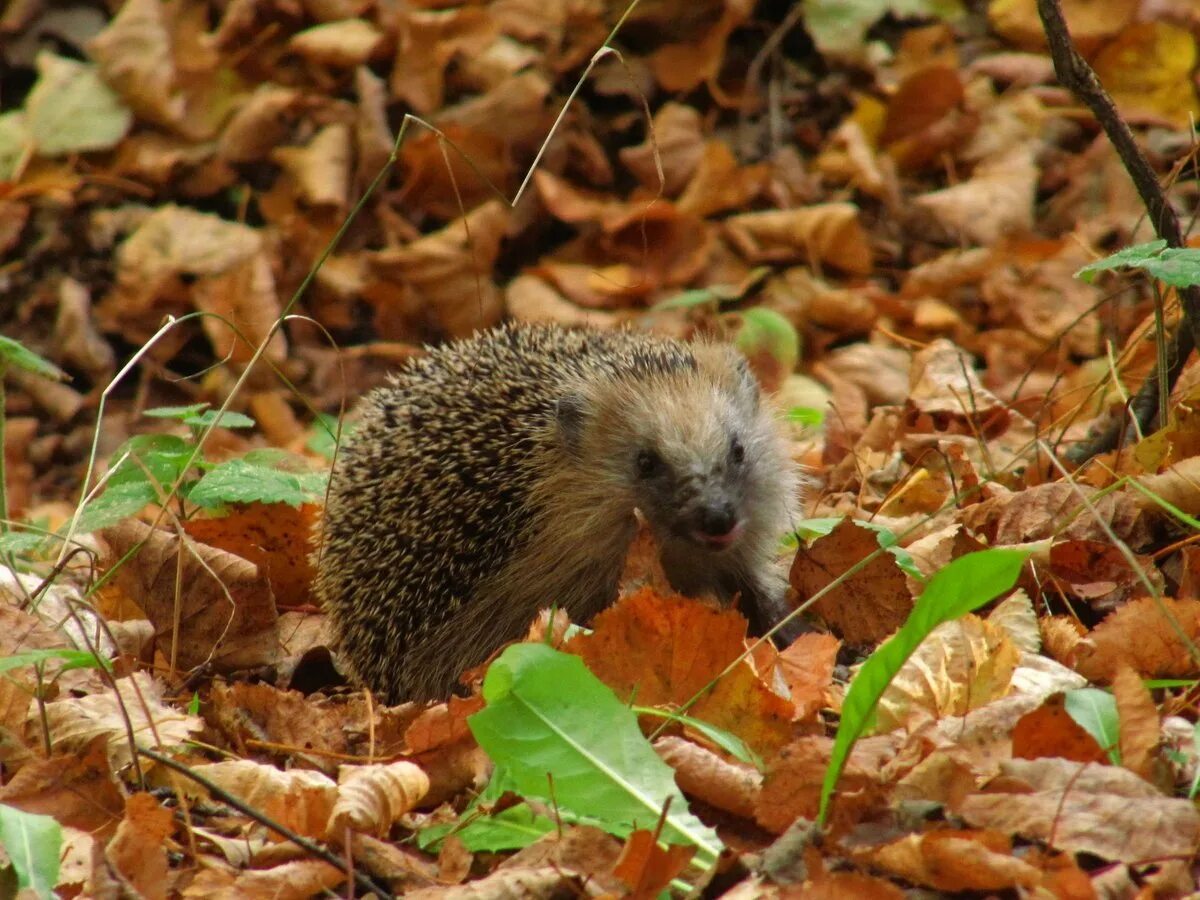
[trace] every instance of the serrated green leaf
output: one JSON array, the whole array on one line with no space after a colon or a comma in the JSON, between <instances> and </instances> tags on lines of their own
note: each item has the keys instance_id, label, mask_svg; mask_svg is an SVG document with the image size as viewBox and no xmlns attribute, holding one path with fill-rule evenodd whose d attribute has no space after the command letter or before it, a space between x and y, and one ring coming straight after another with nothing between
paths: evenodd
<instances>
[{"instance_id":1,"label":"serrated green leaf","mask_svg":"<svg viewBox=\"0 0 1200 900\"><path fill-rule=\"evenodd\" d=\"M152 484L144 480L115 485L108 485L105 490L86 505L79 517L76 528L78 534L87 534L116 524L138 513L148 505L157 501L158 495Z\"/></svg>"},{"instance_id":2,"label":"serrated green leaf","mask_svg":"<svg viewBox=\"0 0 1200 900\"><path fill-rule=\"evenodd\" d=\"M0 334L0 357L6 366L14 366L48 379L58 381L66 380L66 374L52 363L25 347L21 343Z\"/></svg>"},{"instance_id":3,"label":"serrated green leaf","mask_svg":"<svg viewBox=\"0 0 1200 900\"><path fill-rule=\"evenodd\" d=\"M1200 284L1200 249L1190 248L1174 248L1163 251L1157 258L1148 260L1140 265L1149 275L1173 287L1185 288Z\"/></svg>"},{"instance_id":4,"label":"serrated green leaf","mask_svg":"<svg viewBox=\"0 0 1200 900\"><path fill-rule=\"evenodd\" d=\"M63 660L61 671L84 668L103 668L111 671L111 663L91 652L66 648L53 648L26 651L0 658L0 673L29 665L35 665L52 659Z\"/></svg>"},{"instance_id":5,"label":"serrated green leaf","mask_svg":"<svg viewBox=\"0 0 1200 900\"><path fill-rule=\"evenodd\" d=\"M1066 712L1075 722L1092 736L1106 753L1113 765L1122 765L1119 747L1119 716L1115 697L1108 692L1097 688L1082 688L1068 691L1064 695Z\"/></svg>"},{"instance_id":6,"label":"serrated green leaf","mask_svg":"<svg viewBox=\"0 0 1200 900\"><path fill-rule=\"evenodd\" d=\"M624 838L636 828L654 828L669 800L669 810L660 835L664 842L697 847L696 863L708 869L723 849L717 834L691 814L668 766L658 756L638 728L635 714L585 668L581 659L540 644L525 643L511 646L489 667L482 690L488 706L467 721L480 745L505 773L507 785L522 797L550 802L565 820L581 816Z\"/></svg>"},{"instance_id":7,"label":"serrated green leaf","mask_svg":"<svg viewBox=\"0 0 1200 900\"><path fill-rule=\"evenodd\" d=\"M1076 272L1075 276L1089 283L1093 282L1095 273L1129 266L1136 267L1145 262L1155 258L1167 247L1167 242L1163 240L1157 240L1123 248L1113 254L1084 266Z\"/></svg>"},{"instance_id":8,"label":"serrated green leaf","mask_svg":"<svg viewBox=\"0 0 1200 900\"><path fill-rule=\"evenodd\" d=\"M330 461L334 459L338 433L337 428L337 417L319 412L313 423L310 436L305 445L308 450L321 456ZM345 423L343 427L341 436L343 440L351 434L353 429L353 423Z\"/></svg>"},{"instance_id":9,"label":"serrated green leaf","mask_svg":"<svg viewBox=\"0 0 1200 900\"><path fill-rule=\"evenodd\" d=\"M45 535L31 532L11 531L0 535L0 553L14 554L20 556L31 554L41 548L49 538Z\"/></svg>"},{"instance_id":10,"label":"serrated green leaf","mask_svg":"<svg viewBox=\"0 0 1200 900\"><path fill-rule=\"evenodd\" d=\"M99 77L99 67L42 51L37 57L38 79L26 99L25 106L29 130L36 148L41 155L50 157L82 152L111 149L124 137L132 122L132 113L122 103L118 95Z\"/></svg>"},{"instance_id":11,"label":"serrated green leaf","mask_svg":"<svg viewBox=\"0 0 1200 900\"><path fill-rule=\"evenodd\" d=\"M11 806L0 804L0 841L13 864L20 889L30 889L39 897L52 899L59 873L62 830L58 822L50 816L29 813Z\"/></svg>"},{"instance_id":12,"label":"serrated green leaf","mask_svg":"<svg viewBox=\"0 0 1200 900\"><path fill-rule=\"evenodd\" d=\"M833 792L853 745L872 720L879 700L896 674L929 633L940 624L957 618L991 601L1012 588L1030 551L1007 549L992 549L967 554L953 561L931 576L903 627L867 659L850 685L843 702L841 718L822 789L817 824L824 824Z\"/></svg>"},{"instance_id":13,"label":"serrated green leaf","mask_svg":"<svg viewBox=\"0 0 1200 900\"><path fill-rule=\"evenodd\" d=\"M167 434L149 434L135 436L126 441L112 456L113 461L119 460L116 468L107 480L107 488L131 483L151 482L165 488L173 484L189 466L195 454L194 446L181 437Z\"/></svg>"},{"instance_id":14,"label":"serrated green leaf","mask_svg":"<svg viewBox=\"0 0 1200 900\"><path fill-rule=\"evenodd\" d=\"M323 496L328 476L326 472L293 472L271 465L262 464L248 457L222 462L206 472L188 494L188 500L202 507L211 508L231 503L285 503L294 507L318 500Z\"/></svg>"}]
</instances>

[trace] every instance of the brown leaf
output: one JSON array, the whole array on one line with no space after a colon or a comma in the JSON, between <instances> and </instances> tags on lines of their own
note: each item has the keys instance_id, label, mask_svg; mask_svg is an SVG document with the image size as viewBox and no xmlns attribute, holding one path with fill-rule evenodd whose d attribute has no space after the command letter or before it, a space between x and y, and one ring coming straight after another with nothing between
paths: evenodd
<instances>
[{"instance_id":1,"label":"brown leaf","mask_svg":"<svg viewBox=\"0 0 1200 900\"><path fill-rule=\"evenodd\" d=\"M741 762L728 761L715 752L685 739L668 735L655 741L654 748L659 755L675 772L676 783L688 796L697 798L714 807L747 819L753 819L761 788L762 776L753 767Z\"/></svg>"},{"instance_id":2,"label":"brown leaf","mask_svg":"<svg viewBox=\"0 0 1200 900\"><path fill-rule=\"evenodd\" d=\"M208 868L202 869L182 894L185 898L201 898L205 900L303 900L332 891L347 880L345 871L320 860L305 859L286 863L267 869L248 870L240 873Z\"/></svg>"},{"instance_id":3,"label":"brown leaf","mask_svg":"<svg viewBox=\"0 0 1200 900\"><path fill-rule=\"evenodd\" d=\"M1045 758L1031 761L1016 759L1002 763L1002 775L986 793L978 793L965 799L958 811L969 824L1048 843L1055 848L1075 853L1089 853L1104 859L1129 863L1173 857L1190 858L1200 846L1200 814L1189 800L1164 797L1152 786L1124 768Z\"/></svg>"},{"instance_id":4,"label":"brown leaf","mask_svg":"<svg viewBox=\"0 0 1200 900\"><path fill-rule=\"evenodd\" d=\"M804 259L814 266L828 265L854 275L868 275L872 269L870 242L859 220L857 207L848 203L831 203L787 210L773 210L735 215L725 221L724 226L731 243L751 262L786 262Z\"/></svg>"},{"instance_id":5,"label":"brown leaf","mask_svg":"<svg viewBox=\"0 0 1200 900\"><path fill-rule=\"evenodd\" d=\"M341 211L347 207L350 182L352 154L350 126L342 123L333 123L318 131L304 147L286 146L275 148L270 158L292 177L303 200L314 206L327 206Z\"/></svg>"},{"instance_id":6,"label":"brown leaf","mask_svg":"<svg viewBox=\"0 0 1200 900\"><path fill-rule=\"evenodd\" d=\"M889 99L884 123L878 142L884 147L903 169L911 171L924 167L961 143L969 131L960 123L958 127L946 127L944 120L958 112L965 95L961 77L956 69L943 65L932 65L920 69L906 76Z\"/></svg>"},{"instance_id":7,"label":"brown leaf","mask_svg":"<svg viewBox=\"0 0 1200 900\"><path fill-rule=\"evenodd\" d=\"M140 746L171 746L185 742L201 729L203 723L197 718L165 705L160 686L147 672L135 672L132 676L116 679L117 691L110 690L81 697L71 697L44 704L44 719L52 745L62 750L81 750L102 735L108 738L107 749L111 766L118 768L132 763L132 750L128 744L130 730Z\"/></svg>"},{"instance_id":8,"label":"brown leaf","mask_svg":"<svg viewBox=\"0 0 1200 900\"><path fill-rule=\"evenodd\" d=\"M348 18L342 20L318 25L296 33L288 41L289 49L299 54L309 61L320 64L348 68L364 64L370 60L382 43L384 36L375 25L363 19Z\"/></svg>"},{"instance_id":9,"label":"brown leaf","mask_svg":"<svg viewBox=\"0 0 1200 900\"><path fill-rule=\"evenodd\" d=\"M612 871L630 890L627 896L632 900L652 900L665 890L674 878L681 874L696 852L697 847L674 845L663 848L659 846L652 832L638 828L627 839L620 858Z\"/></svg>"},{"instance_id":10,"label":"brown leaf","mask_svg":"<svg viewBox=\"0 0 1200 900\"><path fill-rule=\"evenodd\" d=\"M1130 602L1106 618L1088 635L1088 641L1078 648L1076 669L1093 681L1110 681L1122 665L1127 665L1143 677L1193 677L1198 665L1194 652L1200 637L1200 601L1141 597ZM1130 635L1137 635L1137 640L1130 640Z\"/></svg>"},{"instance_id":11,"label":"brown leaf","mask_svg":"<svg viewBox=\"0 0 1200 900\"><path fill-rule=\"evenodd\" d=\"M196 765L191 768L197 774L203 776L241 801L279 823L307 837L322 840L325 836L327 823L337 797L337 786L330 778L317 772L295 769L284 772L272 766L246 760L230 760L218 763ZM272 831L271 840L284 840Z\"/></svg>"},{"instance_id":12,"label":"brown leaf","mask_svg":"<svg viewBox=\"0 0 1200 900\"><path fill-rule=\"evenodd\" d=\"M909 835L862 856L907 881L948 892L973 891L989 892L1010 889L1030 889L1040 884L1042 877L1038 868L1012 855L1012 840L1004 834L994 831L973 831L950 829L940 829L923 834Z\"/></svg>"},{"instance_id":13,"label":"brown leaf","mask_svg":"<svg viewBox=\"0 0 1200 900\"><path fill-rule=\"evenodd\" d=\"M1113 679L1113 693L1116 701L1119 725L1119 747L1123 766L1148 781L1154 782L1155 766L1158 761L1158 749L1161 738L1161 724L1158 711L1148 689L1139 676L1129 666L1120 666Z\"/></svg>"},{"instance_id":14,"label":"brown leaf","mask_svg":"<svg viewBox=\"0 0 1200 900\"><path fill-rule=\"evenodd\" d=\"M1144 593L1146 589L1144 582L1131 568L1124 554L1109 541L1094 541L1077 540L1057 542L1050 547L1050 572L1059 588L1066 594L1083 600L1102 610L1112 609L1134 593ZM1161 588L1162 576L1150 557L1137 557L1142 573L1147 581Z\"/></svg>"},{"instance_id":15,"label":"brown leaf","mask_svg":"<svg viewBox=\"0 0 1200 900\"><path fill-rule=\"evenodd\" d=\"M421 768L408 761L398 761L384 765L340 766L338 773L338 791L326 829L330 840L341 841L347 829L372 833L383 838L399 818L413 808L429 792L430 780Z\"/></svg>"},{"instance_id":16,"label":"brown leaf","mask_svg":"<svg viewBox=\"0 0 1200 900\"><path fill-rule=\"evenodd\" d=\"M110 770L106 748L110 736L98 735L74 753L53 755L48 758L34 760L21 767L0 790L0 803L34 814L51 815L63 826L89 832L101 839L107 839L116 829L124 812L124 800Z\"/></svg>"},{"instance_id":17,"label":"brown leaf","mask_svg":"<svg viewBox=\"0 0 1200 900\"><path fill-rule=\"evenodd\" d=\"M1093 736L1079 725L1066 710L1062 693L1050 697L1037 709L1021 717L1012 731L1012 754L1014 758L1035 759L1046 757L1054 757L1086 763L1101 763L1107 761L1106 748L1101 748Z\"/></svg>"},{"instance_id":18,"label":"brown leaf","mask_svg":"<svg viewBox=\"0 0 1200 900\"><path fill-rule=\"evenodd\" d=\"M745 619L734 610L715 609L702 603L675 595L661 595L650 589L640 589L594 617L592 633L576 635L564 649L582 656L589 669L623 699L634 697L643 705L679 704L704 694L689 710L689 714L736 734L760 754L768 755L782 745L790 734L791 704L765 687L747 660L740 663L708 690L708 684L744 652Z\"/></svg>"},{"instance_id":19,"label":"brown leaf","mask_svg":"<svg viewBox=\"0 0 1200 900\"><path fill-rule=\"evenodd\" d=\"M1197 51L1194 36L1187 30L1159 20L1135 23L1122 30L1116 39L1101 49L1093 61L1095 71L1124 115L1168 122L1176 127L1186 127L1200 115L1195 87L1189 76L1196 63Z\"/></svg>"},{"instance_id":20,"label":"brown leaf","mask_svg":"<svg viewBox=\"0 0 1200 900\"><path fill-rule=\"evenodd\" d=\"M811 608L850 644L862 645L880 641L901 626L912 608L913 601L903 574L890 554L881 551L871 562L854 574L844 578ZM792 565L790 582L802 599L812 597L870 555L880 550L876 534L847 520L839 523L830 534L816 540L809 549L800 548Z\"/></svg>"},{"instance_id":21,"label":"brown leaf","mask_svg":"<svg viewBox=\"0 0 1200 900\"><path fill-rule=\"evenodd\" d=\"M184 668L213 663L221 672L272 662L278 656L277 615L269 584L254 564L228 552L192 542L182 544L175 534L150 527L136 520L127 520L100 533L111 551L107 564L112 565L140 543L139 552L116 570L116 583L144 609L164 644L164 652Z\"/></svg>"},{"instance_id":22,"label":"brown leaf","mask_svg":"<svg viewBox=\"0 0 1200 900\"><path fill-rule=\"evenodd\" d=\"M1061 482L1033 486L1011 495L996 497L968 507L962 511L960 518L968 529L985 536L993 546L1012 545L1055 538L1108 541L1108 534L1097 519L1107 524L1117 537L1136 549L1150 544L1149 521L1140 501L1126 491L1101 495L1093 488Z\"/></svg>"},{"instance_id":23,"label":"brown leaf","mask_svg":"<svg viewBox=\"0 0 1200 900\"><path fill-rule=\"evenodd\" d=\"M620 160L638 179L642 186L655 193L660 189L659 162L662 170L661 186L665 197L676 197L688 184L700 163L705 151L700 115L694 107L676 102L666 102L656 112L646 140L641 145L625 147L619 151Z\"/></svg>"},{"instance_id":24,"label":"brown leaf","mask_svg":"<svg viewBox=\"0 0 1200 900\"><path fill-rule=\"evenodd\" d=\"M105 849L105 859L140 896L152 900L164 900L168 895L168 861L165 841L175 831L174 814L159 804L149 793L135 793L126 800L124 816L113 838Z\"/></svg>"},{"instance_id":25,"label":"brown leaf","mask_svg":"<svg viewBox=\"0 0 1200 900\"><path fill-rule=\"evenodd\" d=\"M819 710L829 704L829 690L832 684L833 672L841 642L831 635L815 633L801 635L779 654L779 667L789 687L792 701L796 710L795 719L799 721L814 717Z\"/></svg>"},{"instance_id":26,"label":"brown leaf","mask_svg":"<svg viewBox=\"0 0 1200 900\"><path fill-rule=\"evenodd\" d=\"M412 307L393 308L378 302L377 317L398 317L400 326L384 330L388 335L407 335L427 323L454 337L464 337L496 323L501 315L501 300L491 273L510 217L505 205L498 201L489 201L442 229L423 236L404 247L379 251L370 256L371 268L383 280L397 282L413 293L415 302Z\"/></svg>"},{"instance_id":27,"label":"brown leaf","mask_svg":"<svg viewBox=\"0 0 1200 900\"><path fill-rule=\"evenodd\" d=\"M316 504L306 504L296 507L283 503L272 504L254 503L234 505L225 516L214 518L191 518L184 523L184 530L196 540L206 545L230 552L254 564L260 574L266 577L279 607L301 607L312 603L310 588L315 575L312 563L314 526L320 512Z\"/></svg>"}]
</instances>

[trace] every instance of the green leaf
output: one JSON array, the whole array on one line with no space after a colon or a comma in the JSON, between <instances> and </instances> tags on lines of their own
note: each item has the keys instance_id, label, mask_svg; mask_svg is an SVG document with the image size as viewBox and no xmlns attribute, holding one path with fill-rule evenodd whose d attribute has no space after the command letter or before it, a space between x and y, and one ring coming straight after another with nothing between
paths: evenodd
<instances>
[{"instance_id":1,"label":"green leaf","mask_svg":"<svg viewBox=\"0 0 1200 900\"><path fill-rule=\"evenodd\" d=\"M664 842L697 847L696 862L706 869L714 864L723 847L715 832L690 813L670 769L658 756L638 728L636 715L584 667L582 660L540 644L523 643L508 647L488 669L482 690L488 706L467 721L480 746L505 773L505 785L524 798L543 800L568 822L586 817L617 836L625 837L636 828L654 828L669 801L669 809L660 837Z\"/></svg>"},{"instance_id":2,"label":"green leaf","mask_svg":"<svg viewBox=\"0 0 1200 900\"><path fill-rule=\"evenodd\" d=\"M318 413L313 423L310 437L306 443L306 449L321 456L330 461L334 460L338 434L337 426L337 417L323 413ZM342 430L342 440L352 432L353 423L345 423Z\"/></svg>"},{"instance_id":3,"label":"green leaf","mask_svg":"<svg viewBox=\"0 0 1200 900\"><path fill-rule=\"evenodd\" d=\"M138 513L148 505L157 501L158 495L154 487L147 481L107 486L100 495L87 503L79 517L76 530L80 534L87 534L116 524Z\"/></svg>"},{"instance_id":4,"label":"green leaf","mask_svg":"<svg viewBox=\"0 0 1200 900\"><path fill-rule=\"evenodd\" d=\"M825 414L823 410L807 407L793 407L788 409L786 414L788 421L808 427L815 427L819 426L824 422Z\"/></svg>"},{"instance_id":5,"label":"green leaf","mask_svg":"<svg viewBox=\"0 0 1200 900\"><path fill-rule=\"evenodd\" d=\"M47 536L39 533L11 531L0 535L0 553L14 554L18 556L28 556L41 549L47 540Z\"/></svg>"},{"instance_id":6,"label":"green leaf","mask_svg":"<svg viewBox=\"0 0 1200 900\"><path fill-rule=\"evenodd\" d=\"M5 366L15 366L26 371L33 373L51 380L60 381L65 380L67 376L64 372L52 363L27 348L16 340L0 335L0 357L3 361Z\"/></svg>"},{"instance_id":7,"label":"green leaf","mask_svg":"<svg viewBox=\"0 0 1200 900\"><path fill-rule=\"evenodd\" d=\"M183 423L193 428L204 428L216 422L221 427L232 429L243 428L251 428L255 427L255 420L239 412L231 411L208 410L198 414L189 414L181 416Z\"/></svg>"},{"instance_id":8,"label":"green leaf","mask_svg":"<svg viewBox=\"0 0 1200 900\"><path fill-rule=\"evenodd\" d=\"M1184 288L1200 285L1200 249L1192 248L1172 248L1162 252L1156 259L1148 260L1140 266L1151 276L1173 287Z\"/></svg>"},{"instance_id":9,"label":"green leaf","mask_svg":"<svg viewBox=\"0 0 1200 900\"><path fill-rule=\"evenodd\" d=\"M712 289L694 289L679 293L654 304L651 308L655 311L662 311L676 309L685 309L703 306L718 306L720 299Z\"/></svg>"},{"instance_id":10,"label":"green leaf","mask_svg":"<svg viewBox=\"0 0 1200 900\"><path fill-rule=\"evenodd\" d=\"M1119 745L1119 717L1115 697L1107 691L1095 688L1082 688L1065 692L1065 709L1072 719L1093 737L1105 752L1114 765L1121 765Z\"/></svg>"},{"instance_id":11,"label":"green leaf","mask_svg":"<svg viewBox=\"0 0 1200 900\"><path fill-rule=\"evenodd\" d=\"M755 766L759 771L765 771L764 761L737 736L716 726L690 716L653 707L634 706L632 710L639 715L658 717L673 722L677 722L702 734L714 744L739 761Z\"/></svg>"},{"instance_id":12,"label":"green leaf","mask_svg":"<svg viewBox=\"0 0 1200 900\"><path fill-rule=\"evenodd\" d=\"M39 898L54 898L54 888L58 880L62 836L61 825L51 816L32 814L8 805L0 804L0 841L13 864L20 888L32 890Z\"/></svg>"},{"instance_id":13,"label":"green leaf","mask_svg":"<svg viewBox=\"0 0 1200 900\"><path fill-rule=\"evenodd\" d=\"M152 408L144 411L143 415L154 418L171 419L177 419L181 420L189 416L194 415L208 408L210 404L206 402L202 402L184 406L168 406Z\"/></svg>"},{"instance_id":14,"label":"green leaf","mask_svg":"<svg viewBox=\"0 0 1200 900\"><path fill-rule=\"evenodd\" d=\"M445 823L424 828L418 834L418 846L427 851L436 851L442 840L450 834L455 834L471 852L498 852L521 849L535 842L556 828L555 822L545 815L535 814L528 804L521 803L493 815L483 814L476 810L465 812L461 823Z\"/></svg>"},{"instance_id":15,"label":"green leaf","mask_svg":"<svg viewBox=\"0 0 1200 900\"><path fill-rule=\"evenodd\" d=\"M1123 267L1136 267L1156 257L1167 248L1167 242L1163 240L1156 240L1124 248L1104 258L1083 266L1074 275L1089 283L1093 282L1096 273Z\"/></svg>"},{"instance_id":16,"label":"green leaf","mask_svg":"<svg viewBox=\"0 0 1200 900\"><path fill-rule=\"evenodd\" d=\"M833 792L853 745L872 720L879 700L895 675L929 633L940 624L957 618L989 602L1012 588L1030 551L1007 549L991 549L968 554L954 560L931 577L904 625L865 662L851 684L843 702L841 719L821 793L818 824L824 824Z\"/></svg>"},{"instance_id":17,"label":"green leaf","mask_svg":"<svg viewBox=\"0 0 1200 900\"><path fill-rule=\"evenodd\" d=\"M26 112L29 130L40 155L50 157L82 152L111 149L124 137L132 122L132 114L122 103L117 94L100 78L97 66L62 57L43 51L37 57L38 79L26 99Z\"/></svg>"},{"instance_id":18,"label":"green leaf","mask_svg":"<svg viewBox=\"0 0 1200 900\"><path fill-rule=\"evenodd\" d=\"M909 17L953 19L961 15L962 9L957 0L804 0L805 26L821 53L849 55L862 52L867 30L889 12L898 18Z\"/></svg>"},{"instance_id":19,"label":"green leaf","mask_svg":"<svg viewBox=\"0 0 1200 900\"><path fill-rule=\"evenodd\" d=\"M765 354L775 362L782 373L792 373L800 356L800 340L796 329L788 319L774 310L766 307L753 307L740 312L741 326L735 338L735 344L746 357L752 360Z\"/></svg>"},{"instance_id":20,"label":"green leaf","mask_svg":"<svg viewBox=\"0 0 1200 900\"><path fill-rule=\"evenodd\" d=\"M90 668L112 670L111 662L87 651L65 648L52 648L26 651L0 658L0 673L29 665L33 665L54 659L64 660L61 671L84 668Z\"/></svg>"},{"instance_id":21,"label":"green leaf","mask_svg":"<svg viewBox=\"0 0 1200 900\"><path fill-rule=\"evenodd\" d=\"M21 109L0 114L0 182L14 179L21 161L27 158L32 144L32 139L28 130L27 118Z\"/></svg>"},{"instance_id":22,"label":"green leaf","mask_svg":"<svg viewBox=\"0 0 1200 900\"><path fill-rule=\"evenodd\" d=\"M329 473L310 471L289 471L282 468L283 462L275 454L259 452L242 458L223 462L210 469L188 493L189 501L206 508L218 507L229 503L286 503L294 507L320 499L323 495ZM286 460L298 459L285 453Z\"/></svg>"}]
</instances>

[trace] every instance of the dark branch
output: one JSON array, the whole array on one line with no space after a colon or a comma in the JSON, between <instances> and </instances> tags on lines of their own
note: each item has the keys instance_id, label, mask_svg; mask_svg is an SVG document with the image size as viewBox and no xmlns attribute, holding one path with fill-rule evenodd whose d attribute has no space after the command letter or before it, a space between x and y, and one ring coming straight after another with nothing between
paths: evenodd
<instances>
[{"instance_id":1,"label":"dark branch","mask_svg":"<svg viewBox=\"0 0 1200 900\"><path fill-rule=\"evenodd\" d=\"M1073 45L1058 0L1037 0L1038 11L1043 23L1056 73L1060 82L1086 104L1101 125L1138 190L1157 234L1171 247L1184 247L1183 236L1178 217L1169 203L1154 171L1139 148L1129 127L1119 114L1113 101L1090 66ZM1183 321L1171 339L1167 351L1166 389L1173 387L1189 355L1200 343L1200 289L1194 286L1179 290ZM1156 366L1131 401L1129 410L1143 431L1150 431L1158 410L1161 375ZM1095 437L1071 449L1067 457L1078 463L1116 446L1129 423L1122 415Z\"/></svg>"}]
</instances>

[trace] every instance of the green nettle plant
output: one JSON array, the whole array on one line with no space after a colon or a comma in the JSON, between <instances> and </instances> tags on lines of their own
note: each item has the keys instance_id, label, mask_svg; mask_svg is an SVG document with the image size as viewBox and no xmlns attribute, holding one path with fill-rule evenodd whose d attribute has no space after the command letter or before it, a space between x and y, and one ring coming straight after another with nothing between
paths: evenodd
<instances>
[{"instance_id":1,"label":"green nettle plant","mask_svg":"<svg viewBox=\"0 0 1200 900\"><path fill-rule=\"evenodd\" d=\"M156 408L146 412L147 416L178 421L190 428L190 437L158 433L130 437L112 456L114 463L103 483L103 491L83 504L75 529L81 534L113 525L150 505L167 503L176 484L175 497L193 506L211 510L233 503L285 503L293 506L320 501L328 479L327 471L313 471L304 458L280 449L257 449L237 458L215 463L201 457L197 439L202 431L214 424L227 428L252 428L255 422L241 413L209 410L206 403L189 406Z\"/></svg>"}]
</instances>

